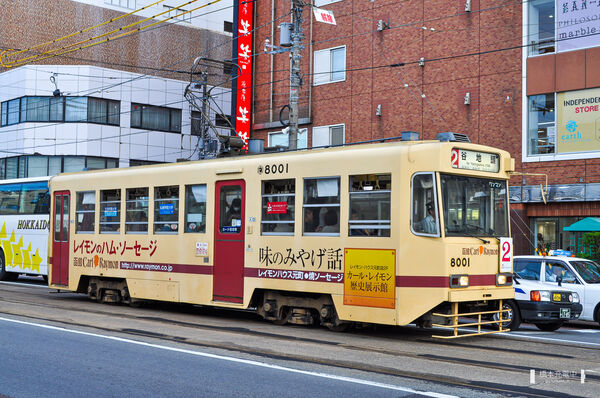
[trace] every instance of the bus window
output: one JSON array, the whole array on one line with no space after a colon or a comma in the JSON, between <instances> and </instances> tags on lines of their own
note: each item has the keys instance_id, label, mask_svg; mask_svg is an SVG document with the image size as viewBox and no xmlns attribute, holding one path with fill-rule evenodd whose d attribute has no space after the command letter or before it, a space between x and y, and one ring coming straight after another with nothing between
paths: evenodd
<instances>
[{"instance_id":1,"label":"bus window","mask_svg":"<svg viewBox=\"0 0 600 398\"><path fill-rule=\"evenodd\" d=\"M275 180L263 181L262 186L262 215L261 226L263 235L294 235L295 205L295 179L284 179L282 180Z\"/></svg>"},{"instance_id":2,"label":"bus window","mask_svg":"<svg viewBox=\"0 0 600 398\"><path fill-rule=\"evenodd\" d=\"M196 232L197 233L205 233L206 229L206 184L201 184L199 185L186 185L186 200L185 223L185 232L190 233Z\"/></svg>"},{"instance_id":3,"label":"bus window","mask_svg":"<svg viewBox=\"0 0 600 398\"><path fill-rule=\"evenodd\" d=\"M121 203L120 198L120 189L114 189L112 190L105 190L101 191L100 202L100 233L119 233L120 229L120 207Z\"/></svg>"},{"instance_id":4,"label":"bus window","mask_svg":"<svg viewBox=\"0 0 600 398\"><path fill-rule=\"evenodd\" d=\"M369 236L390 237L391 174L366 174L360 175L350 176L349 191L350 215L348 227L349 236Z\"/></svg>"},{"instance_id":5,"label":"bus window","mask_svg":"<svg viewBox=\"0 0 600 398\"><path fill-rule=\"evenodd\" d=\"M4 185L0 185L0 214L5 215L14 214L18 214L19 210L19 204L21 189L21 184L8 184Z\"/></svg>"},{"instance_id":6,"label":"bus window","mask_svg":"<svg viewBox=\"0 0 600 398\"><path fill-rule=\"evenodd\" d=\"M328 177L324 178L304 178L304 197L303 212L304 228L303 233L306 235L339 235L340 195L340 177Z\"/></svg>"},{"instance_id":7,"label":"bus window","mask_svg":"<svg viewBox=\"0 0 600 398\"><path fill-rule=\"evenodd\" d=\"M414 233L432 236L439 236L439 219L437 205L435 185L434 173L420 173L414 175L412 181L412 193L411 202L412 206L411 219L411 225Z\"/></svg>"},{"instance_id":8,"label":"bus window","mask_svg":"<svg viewBox=\"0 0 600 398\"><path fill-rule=\"evenodd\" d=\"M20 201L19 214L49 214L50 197L49 195L48 182L41 182L23 183Z\"/></svg>"},{"instance_id":9,"label":"bus window","mask_svg":"<svg viewBox=\"0 0 600 398\"><path fill-rule=\"evenodd\" d=\"M178 232L179 202L179 186L167 186L165 187L156 187L154 194L154 233L159 234L175 234Z\"/></svg>"},{"instance_id":10,"label":"bus window","mask_svg":"<svg viewBox=\"0 0 600 398\"><path fill-rule=\"evenodd\" d=\"M90 191L86 192L76 192L76 233L94 233L95 201L95 191Z\"/></svg>"},{"instance_id":11,"label":"bus window","mask_svg":"<svg viewBox=\"0 0 600 398\"><path fill-rule=\"evenodd\" d=\"M126 210L125 233L147 233L148 229L148 196L149 188L132 188L126 190Z\"/></svg>"}]
</instances>

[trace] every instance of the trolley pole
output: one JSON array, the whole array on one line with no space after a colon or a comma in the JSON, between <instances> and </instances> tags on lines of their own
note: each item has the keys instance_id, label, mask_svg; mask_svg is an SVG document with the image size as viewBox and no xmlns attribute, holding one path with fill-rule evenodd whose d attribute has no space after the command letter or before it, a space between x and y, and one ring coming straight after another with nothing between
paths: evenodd
<instances>
[{"instance_id":1,"label":"trolley pole","mask_svg":"<svg viewBox=\"0 0 600 398\"><path fill-rule=\"evenodd\" d=\"M291 70L290 75L289 115L289 150L297 150L297 142L299 130L298 128L299 108L299 90L302 83L300 65L303 35L301 24L302 24L302 14L305 3L301 0L292 0L293 30L291 35L292 41L292 45L290 53Z\"/></svg>"}]
</instances>

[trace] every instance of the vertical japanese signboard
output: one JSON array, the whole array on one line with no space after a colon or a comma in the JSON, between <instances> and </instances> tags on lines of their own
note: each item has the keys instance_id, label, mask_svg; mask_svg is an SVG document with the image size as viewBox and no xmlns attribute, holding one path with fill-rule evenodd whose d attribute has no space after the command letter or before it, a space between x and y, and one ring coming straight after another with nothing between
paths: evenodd
<instances>
[{"instance_id":1,"label":"vertical japanese signboard","mask_svg":"<svg viewBox=\"0 0 600 398\"><path fill-rule=\"evenodd\" d=\"M237 41L235 45L235 59L240 68L237 71L238 75L235 81L234 89L235 103L235 125L238 136L243 140L246 148L250 137L251 123L252 76L253 28L253 2L244 0L236 0L238 20Z\"/></svg>"},{"instance_id":2,"label":"vertical japanese signboard","mask_svg":"<svg viewBox=\"0 0 600 398\"><path fill-rule=\"evenodd\" d=\"M389 249L345 249L344 290L344 304L350 305L385 308L395 308L395 250Z\"/></svg>"}]
</instances>

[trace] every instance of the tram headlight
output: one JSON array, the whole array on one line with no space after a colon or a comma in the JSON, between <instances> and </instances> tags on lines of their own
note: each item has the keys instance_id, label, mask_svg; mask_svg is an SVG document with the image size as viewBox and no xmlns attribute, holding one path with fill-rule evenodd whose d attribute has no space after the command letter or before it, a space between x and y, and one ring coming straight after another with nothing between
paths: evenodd
<instances>
[{"instance_id":1,"label":"tram headlight","mask_svg":"<svg viewBox=\"0 0 600 398\"><path fill-rule=\"evenodd\" d=\"M465 288L469 286L469 276L467 275L451 275L450 278L450 287L453 288Z\"/></svg>"},{"instance_id":2,"label":"tram headlight","mask_svg":"<svg viewBox=\"0 0 600 398\"><path fill-rule=\"evenodd\" d=\"M503 286L512 285L513 280L512 278L512 274L508 273L502 273L496 275L496 286Z\"/></svg>"}]
</instances>

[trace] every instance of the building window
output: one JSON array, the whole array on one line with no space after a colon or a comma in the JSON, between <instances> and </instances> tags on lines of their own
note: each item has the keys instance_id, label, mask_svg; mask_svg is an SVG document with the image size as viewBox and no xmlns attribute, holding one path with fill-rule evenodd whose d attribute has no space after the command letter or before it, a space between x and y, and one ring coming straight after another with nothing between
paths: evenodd
<instances>
[{"instance_id":1,"label":"building window","mask_svg":"<svg viewBox=\"0 0 600 398\"><path fill-rule=\"evenodd\" d=\"M528 3L528 12L529 16L528 27L529 54L534 55L555 52L555 25L556 15L554 6L555 0L535 0Z\"/></svg>"},{"instance_id":2,"label":"building window","mask_svg":"<svg viewBox=\"0 0 600 398\"><path fill-rule=\"evenodd\" d=\"M89 97L87 105L87 122L113 125L120 125L120 102L117 101L95 98Z\"/></svg>"},{"instance_id":3,"label":"building window","mask_svg":"<svg viewBox=\"0 0 600 398\"><path fill-rule=\"evenodd\" d=\"M172 6L164 5L163 8L164 11L168 10L172 10L168 12L164 14L163 14L165 18L172 18L175 20L179 20L185 22L191 23L192 16L191 18L191 16L192 12L188 12L188 10L182 8L178 8L176 9Z\"/></svg>"},{"instance_id":4,"label":"building window","mask_svg":"<svg viewBox=\"0 0 600 398\"><path fill-rule=\"evenodd\" d=\"M7 111L6 112L6 122L1 125L11 125L19 123L19 119L20 101L19 99L12 99L14 100L7 101L2 103L3 110L6 106ZM4 116L3 121L4 123ZM4 115L4 109L3 112Z\"/></svg>"},{"instance_id":5,"label":"building window","mask_svg":"<svg viewBox=\"0 0 600 398\"><path fill-rule=\"evenodd\" d=\"M295 181L292 179L284 179L282 180L275 180L263 181L262 186L262 210L261 231L263 235L294 235L295 205Z\"/></svg>"},{"instance_id":6,"label":"building window","mask_svg":"<svg viewBox=\"0 0 600 398\"><path fill-rule=\"evenodd\" d=\"M287 148L289 145L289 134L282 131L268 133L268 147L282 147ZM297 149L303 149L307 148L307 128L303 129L300 129L297 138Z\"/></svg>"},{"instance_id":7,"label":"building window","mask_svg":"<svg viewBox=\"0 0 600 398\"><path fill-rule=\"evenodd\" d=\"M545 94L528 97L528 147L529 155L550 154L555 153L556 139L555 106L555 94Z\"/></svg>"},{"instance_id":8,"label":"building window","mask_svg":"<svg viewBox=\"0 0 600 398\"><path fill-rule=\"evenodd\" d=\"M304 178L304 187L303 220L304 223L303 232L304 235L324 235L339 236L340 196L340 177L325 177L323 178Z\"/></svg>"},{"instance_id":9,"label":"building window","mask_svg":"<svg viewBox=\"0 0 600 398\"><path fill-rule=\"evenodd\" d=\"M114 189L110 190L103 190L100 194L100 233L119 233L120 229L120 209L121 205L120 194L120 189Z\"/></svg>"},{"instance_id":10,"label":"building window","mask_svg":"<svg viewBox=\"0 0 600 398\"><path fill-rule=\"evenodd\" d=\"M345 127L344 125L334 125L328 126L313 127L313 134L312 147L319 147L334 146L343 145L345 141L344 133Z\"/></svg>"},{"instance_id":11,"label":"building window","mask_svg":"<svg viewBox=\"0 0 600 398\"><path fill-rule=\"evenodd\" d=\"M349 187L349 193L350 215L348 227L349 231L349 236L369 236L390 237L391 213L391 174L366 174L360 175L350 176Z\"/></svg>"},{"instance_id":12,"label":"building window","mask_svg":"<svg viewBox=\"0 0 600 398\"><path fill-rule=\"evenodd\" d=\"M131 122L131 127L136 128L179 133L181 132L181 109L162 107L132 103Z\"/></svg>"},{"instance_id":13,"label":"building window","mask_svg":"<svg viewBox=\"0 0 600 398\"><path fill-rule=\"evenodd\" d=\"M154 194L154 234L177 234L178 230L179 204L179 186L167 186L165 187L156 187Z\"/></svg>"},{"instance_id":14,"label":"building window","mask_svg":"<svg viewBox=\"0 0 600 398\"><path fill-rule=\"evenodd\" d=\"M76 197L76 233L94 233L95 203L95 191L89 191L87 192L77 192Z\"/></svg>"},{"instance_id":15,"label":"building window","mask_svg":"<svg viewBox=\"0 0 600 398\"><path fill-rule=\"evenodd\" d=\"M224 32L233 33L233 23L229 21L224 21L224 26L223 28Z\"/></svg>"},{"instance_id":16,"label":"building window","mask_svg":"<svg viewBox=\"0 0 600 398\"><path fill-rule=\"evenodd\" d=\"M337 2L342 0L315 0L315 5L316 7L320 7L325 5Z\"/></svg>"},{"instance_id":17,"label":"building window","mask_svg":"<svg viewBox=\"0 0 600 398\"><path fill-rule=\"evenodd\" d=\"M185 220L185 233L204 233L206 230L206 184L202 184L198 185L186 185Z\"/></svg>"},{"instance_id":18,"label":"building window","mask_svg":"<svg viewBox=\"0 0 600 398\"><path fill-rule=\"evenodd\" d=\"M37 96L33 97L23 97L2 103L2 126L19 123L32 122L86 122L113 125L119 125L120 115L120 102L116 101L89 97L46 97Z\"/></svg>"},{"instance_id":19,"label":"building window","mask_svg":"<svg viewBox=\"0 0 600 398\"><path fill-rule=\"evenodd\" d=\"M345 81L346 57L346 46L321 50L314 52L314 72L313 85L317 85L341 81Z\"/></svg>"},{"instance_id":20,"label":"building window","mask_svg":"<svg viewBox=\"0 0 600 398\"><path fill-rule=\"evenodd\" d=\"M215 114L215 126L219 127L228 128L232 128L232 124L230 115L218 114L219 113Z\"/></svg>"},{"instance_id":21,"label":"building window","mask_svg":"<svg viewBox=\"0 0 600 398\"><path fill-rule=\"evenodd\" d=\"M136 9L136 0L105 0L105 4L110 4L121 7L131 9Z\"/></svg>"},{"instance_id":22,"label":"building window","mask_svg":"<svg viewBox=\"0 0 600 398\"><path fill-rule=\"evenodd\" d=\"M148 196L149 188L132 188L126 190L126 216L125 229L126 233L147 233L148 229Z\"/></svg>"}]
</instances>

